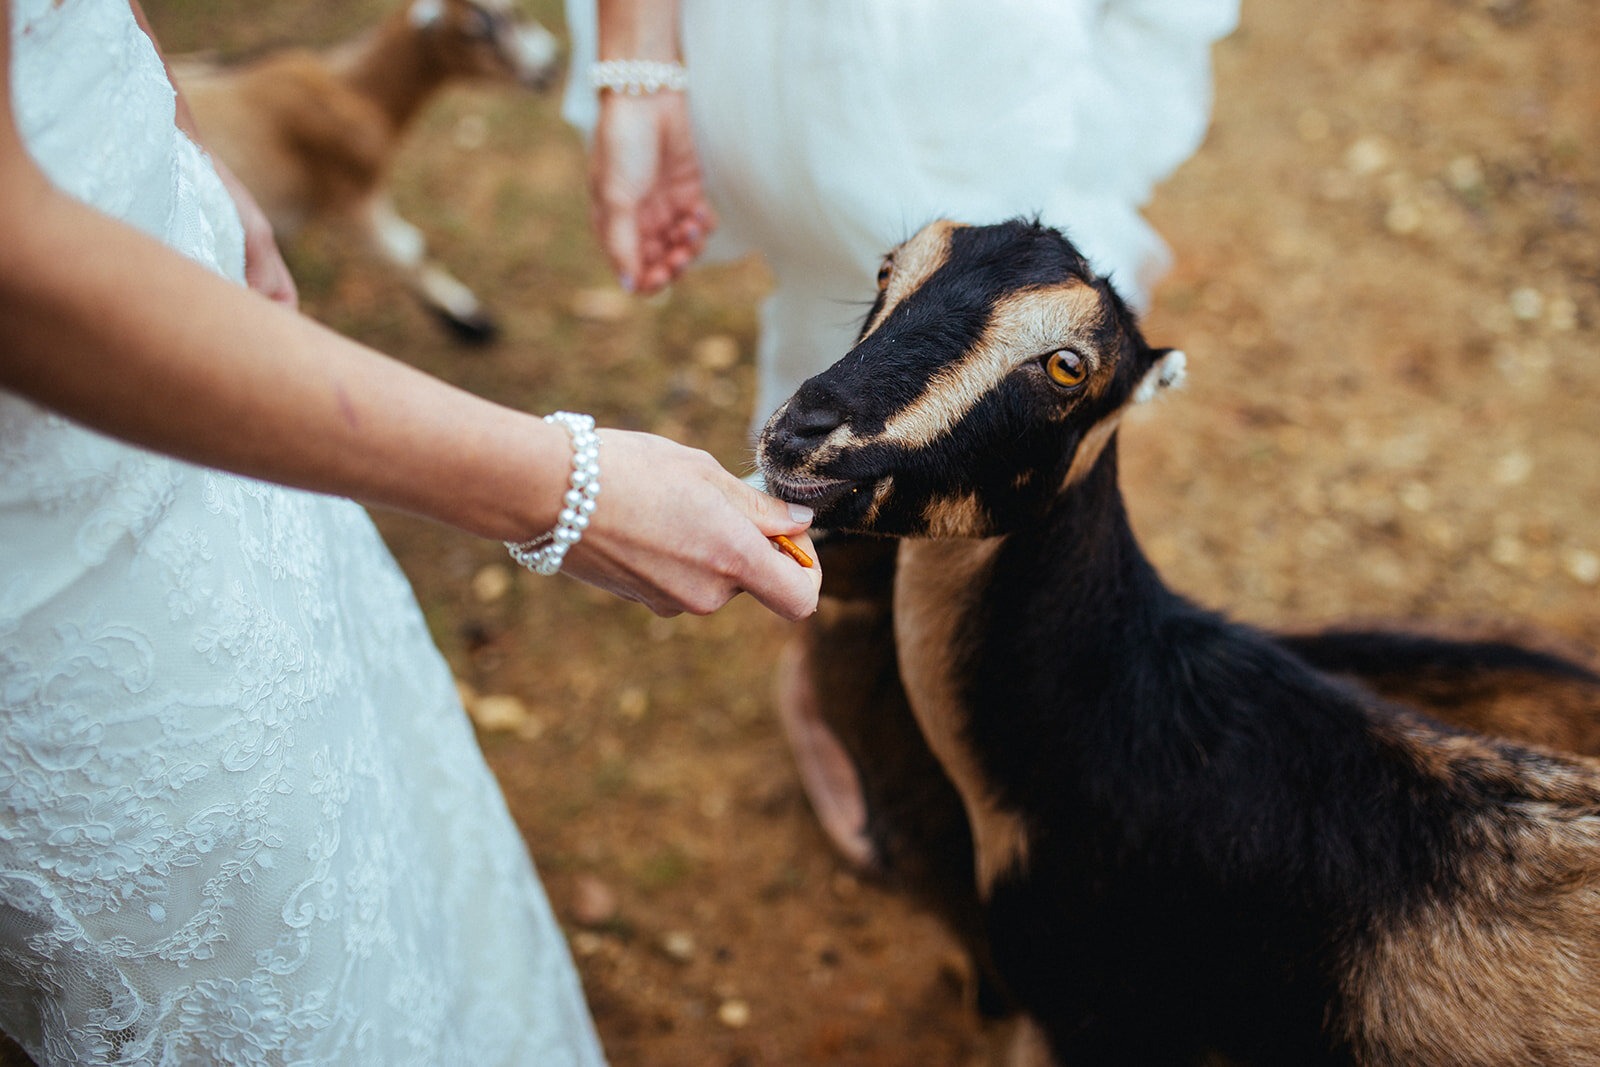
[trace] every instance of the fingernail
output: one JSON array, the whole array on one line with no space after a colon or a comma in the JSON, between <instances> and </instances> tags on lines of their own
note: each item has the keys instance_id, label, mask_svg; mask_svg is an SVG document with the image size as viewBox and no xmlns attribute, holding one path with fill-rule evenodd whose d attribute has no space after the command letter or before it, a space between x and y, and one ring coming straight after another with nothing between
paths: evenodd
<instances>
[{"instance_id":1,"label":"fingernail","mask_svg":"<svg viewBox=\"0 0 1600 1067\"><path fill-rule=\"evenodd\" d=\"M789 503L788 507L791 520L797 523L808 523L812 520L814 512L812 508L801 504L793 503Z\"/></svg>"},{"instance_id":2,"label":"fingernail","mask_svg":"<svg viewBox=\"0 0 1600 1067\"><path fill-rule=\"evenodd\" d=\"M632 294L635 290L635 282L633 278L630 274L622 274L619 279L621 287L627 293Z\"/></svg>"}]
</instances>

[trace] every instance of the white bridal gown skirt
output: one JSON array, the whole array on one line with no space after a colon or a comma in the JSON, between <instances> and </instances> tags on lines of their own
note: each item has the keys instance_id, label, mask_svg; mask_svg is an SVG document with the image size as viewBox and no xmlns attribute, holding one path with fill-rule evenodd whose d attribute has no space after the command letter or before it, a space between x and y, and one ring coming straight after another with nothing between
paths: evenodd
<instances>
[{"instance_id":1,"label":"white bridal gown skirt","mask_svg":"<svg viewBox=\"0 0 1600 1067\"><path fill-rule=\"evenodd\" d=\"M1063 229L1134 306L1142 308L1167 262L1166 248L1138 212L1156 185L1199 146L1208 122L1211 99L1210 48L1238 21L1236 0L682 0L682 36L694 129L708 188L723 225L715 252L760 251L774 272L778 286L763 310L756 426L804 380L841 357L855 338L882 254L933 218L985 223L1028 214ZM565 113L582 130L593 125L596 99L583 78L597 48L594 0L566 0L573 59Z\"/></svg>"},{"instance_id":2,"label":"white bridal gown skirt","mask_svg":"<svg viewBox=\"0 0 1600 1067\"><path fill-rule=\"evenodd\" d=\"M579 1067L603 1062L565 944L407 584L361 507L170 460L112 441L0 391L0 1022L41 1064L422 1065ZM173 98L158 58L122 0L11 0L12 100L28 148L59 186L227 276L242 278L242 235L230 202L206 160L173 125Z\"/></svg>"}]
</instances>

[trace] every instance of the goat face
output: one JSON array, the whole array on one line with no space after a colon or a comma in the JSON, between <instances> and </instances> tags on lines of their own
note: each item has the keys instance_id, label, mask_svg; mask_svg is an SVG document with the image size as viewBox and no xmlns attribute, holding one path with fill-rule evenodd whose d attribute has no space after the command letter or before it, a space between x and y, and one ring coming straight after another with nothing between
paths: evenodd
<instances>
[{"instance_id":1,"label":"goat face","mask_svg":"<svg viewBox=\"0 0 1600 1067\"><path fill-rule=\"evenodd\" d=\"M440 68L455 76L510 81L532 88L543 88L552 82L558 66L559 46L555 36L535 21L516 22L509 0L414 0L407 12L409 22L429 45Z\"/></svg>"},{"instance_id":2,"label":"goat face","mask_svg":"<svg viewBox=\"0 0 1600 1067\"><path fill-rule=\"evenodd\" d=\"M1182 354L1149 348L1125 304L1062 234L1034 222L1016 220L977 228L943 221L930 224L888 255L880 268L878 295L856 344L838 363L808 381L772 416L761 436L757 454L769 492L816 508L818 527L902 536L975 537L1004 533L1041 512L1050 500L1092 468L1127 403L1146 391L1140 383L1169 384L1181 373Z\"/></svg>"}]
</instances>

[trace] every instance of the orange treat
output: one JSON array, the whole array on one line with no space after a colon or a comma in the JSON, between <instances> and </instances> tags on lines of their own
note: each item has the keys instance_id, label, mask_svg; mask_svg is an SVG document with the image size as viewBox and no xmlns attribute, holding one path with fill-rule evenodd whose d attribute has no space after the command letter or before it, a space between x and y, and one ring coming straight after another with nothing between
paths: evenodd
<instances>
[{"instance_id":1,"label":"orange treat","mask_svg":"<svg viewBox=\"0 0 1600 1067\"><path fill-rule=\"evenodd\" d=\"M777 535L772 539L779 549L792 558L804 568L809 568L813 566L813 559L785 535Z\"/></svg>"}]
</instances>

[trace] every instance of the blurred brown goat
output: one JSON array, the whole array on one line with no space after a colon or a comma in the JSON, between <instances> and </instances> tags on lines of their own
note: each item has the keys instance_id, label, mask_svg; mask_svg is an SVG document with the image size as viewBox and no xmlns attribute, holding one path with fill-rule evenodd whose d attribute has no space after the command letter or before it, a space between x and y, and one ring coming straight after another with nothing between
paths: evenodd
<instances>
[{"instance_id":1,"label":"blurred brown goat","mask_svg":"<svg viewBox=\"0 0 1600 1067\"><path fill-rule=\"evenodd\" d=\"M197 57L178 57L172 67L209 149L221 157L259 201L281 241L289 239L314 218L349 224L375 256L400 272L426 306L463 339L483 342L495 334L495 323L469 288L427 257L423 233L398 215L384 184L409 123L437 90L455 80L478 79L542 89L553 81L559 50L555 37L537 22L515 20L507 0L412 0L363 35L327 50L285 49L239 65L222 65Z\"/></svg>"}]
</instances>

